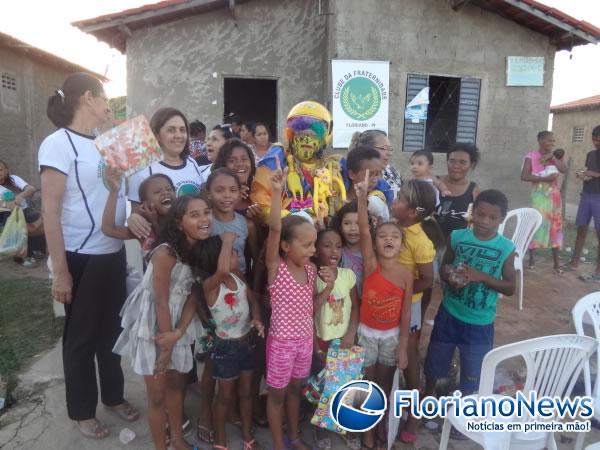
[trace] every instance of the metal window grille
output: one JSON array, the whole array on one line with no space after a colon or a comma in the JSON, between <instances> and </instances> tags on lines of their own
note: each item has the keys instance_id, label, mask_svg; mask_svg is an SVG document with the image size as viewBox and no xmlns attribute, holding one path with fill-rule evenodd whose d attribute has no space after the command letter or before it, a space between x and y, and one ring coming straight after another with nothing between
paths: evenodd
<instances>
[{"instance_id":1,"label":"metal window grille","mask_svg":"<svg viewBox=\"0 0 600 450\"><path fill-rule=\"evenodd\" d=\"M584 142L584 127L574 127L573 130L572 142L575 143L579 143Z\"/></svg>"}]
</instances>

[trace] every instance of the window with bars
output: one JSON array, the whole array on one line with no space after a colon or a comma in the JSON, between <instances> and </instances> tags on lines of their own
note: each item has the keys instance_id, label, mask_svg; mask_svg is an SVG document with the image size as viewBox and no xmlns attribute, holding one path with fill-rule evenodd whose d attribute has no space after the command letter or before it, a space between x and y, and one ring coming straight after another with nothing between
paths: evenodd
<instances>
[{"instance_id":1,"label":"window with bars","mask_svg":"<svg viewBox=\"0 0 600 450\"><path fill-rule=\"evenodd\" d=\"M15 91L17 90L16 78L14 75L7 73L2 73L1 78L1 83L2 89L5 89Z\"/></svg>"},{"instance_id":2,"label":"window with bars","mask_svg":"<svg viewBox=\"0 0 600 450\"><path fill-rule=\"evenodd\" d=\"M446 152L456 142L463 142L476 143L481 80L474 78L465 78L429 75L423 74L409 74L407 81L403 146L403 151L411 152L424 148L434 152Z\"/></svg>"},{"instance_id":3,"label":"window with bars","mask_svg":"<svg viewBox=\"0 0 600 450\"><path fill-rule=\"evenodd\" d=\"M574 127L573 129L572 142L575 143L580 143L584 142L584 134L585 130L584 127Z\"/></svg>"}]
</instances>

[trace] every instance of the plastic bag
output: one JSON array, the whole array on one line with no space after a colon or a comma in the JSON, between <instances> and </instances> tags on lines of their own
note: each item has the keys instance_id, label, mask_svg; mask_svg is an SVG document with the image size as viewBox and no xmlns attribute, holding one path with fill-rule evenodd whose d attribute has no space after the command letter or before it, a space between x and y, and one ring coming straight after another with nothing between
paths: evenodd
<instances>
[{"instance_id":1,"label":"plastic bag","mask_svg":"<svg viewBox=\"0 0 600 450\"><path fill-rule=\"evenodd\" d=\"M15 257L20 257L25 258L27 255L27 246L28 238L27 227L24 214L21 208L15 207L8 218L0 236L0 258Z\"/></svg>"}]
</instances>

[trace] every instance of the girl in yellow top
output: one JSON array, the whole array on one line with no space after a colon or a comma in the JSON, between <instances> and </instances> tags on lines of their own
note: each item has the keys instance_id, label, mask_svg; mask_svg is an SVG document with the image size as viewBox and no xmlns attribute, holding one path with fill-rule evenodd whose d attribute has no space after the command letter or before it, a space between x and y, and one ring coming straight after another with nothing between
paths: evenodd
<instances>
[{"instance_id":1,"label":"girl in yellow top","mask_svg":"<svg viewBox=\"0 0 600 450\"><path fill-rule=\"evenodd\" d=\"M406 380L406 389L417 389L419 384L420 374L418 351L421 323L421 302L422 292L433 285L433 262L435 255L435 248L443 246L444 238L438 225L431 215L435 212L436 202L436 195L430 183L419 180L408 180L402 187L392 206L392 214L401 226L404 234L403 246L399 256L399 262L403 265L412 273L414 278L411 315L410 332L408 342L408 366L404 373ZM416 430L418 426L418 420L410 416L405 428L400 432L400 440L405 443L412 443L416 441Z\"/></svg>"}]
</instances>

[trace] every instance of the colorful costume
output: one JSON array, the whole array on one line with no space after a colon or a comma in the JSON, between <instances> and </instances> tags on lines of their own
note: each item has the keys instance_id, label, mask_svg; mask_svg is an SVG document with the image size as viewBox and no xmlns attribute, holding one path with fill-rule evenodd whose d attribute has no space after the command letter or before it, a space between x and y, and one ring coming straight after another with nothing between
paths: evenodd
<instances>
[{"instance_id":1,"label":"colorful costume","mask_svg":"<svg viewBox=\"0 0 600 450\"><path fill-rule=\"evenodd\" d=\"M294 106L287 116L287 126L284 131L285 145L275 143L258 163L251 191L251 200L261 206L264 213L264 219L268 217L271 204L271 174L277 168L277 158L282 170L288 167L287 183L282 205L282 215L303 210L319 221L325 221L341 207L346 195L345 187L341 177L339 155L324 156L323 151L331 139L332 129L332 120L330 112L322 105L313 101L305 101Z\"/></svg>"}]
</instances>

